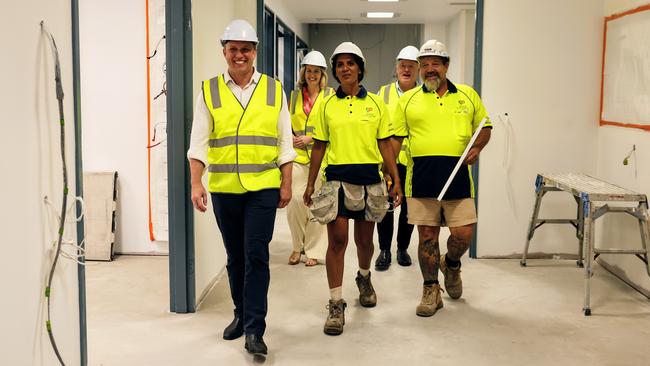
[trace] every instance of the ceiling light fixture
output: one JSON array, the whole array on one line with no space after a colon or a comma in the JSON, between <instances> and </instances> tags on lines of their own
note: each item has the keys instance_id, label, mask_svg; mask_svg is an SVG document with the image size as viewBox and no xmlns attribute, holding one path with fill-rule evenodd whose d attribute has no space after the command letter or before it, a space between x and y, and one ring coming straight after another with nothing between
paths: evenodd
<instances>
[{"instance_id":1,"label":"ceiling light fixture","mask_svg":"<svg viewBox=\"0 0 650 366\"><path fill-rule=\"evenodd\" d=\"M366 0L369 2L398 2L401 0Z\"/></svg>"},{"instance_id":2,"label":"ceiling light fixture","mask_svg":"<svg viewBox=\"0 0 650 366\"><path fill-rule=\"evenodd\" d=\"M395 13L393 12L368 12L366 15L367 18L393 18L395 15Z\"/></svg>"}]
</instances>

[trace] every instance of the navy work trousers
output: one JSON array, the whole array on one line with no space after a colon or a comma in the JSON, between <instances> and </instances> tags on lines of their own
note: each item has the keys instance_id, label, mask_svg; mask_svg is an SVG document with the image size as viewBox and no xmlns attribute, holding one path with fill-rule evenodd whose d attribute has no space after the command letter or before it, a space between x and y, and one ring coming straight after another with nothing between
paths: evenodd
<instances>
[{"instance_id":1,"label":"navy work trousers","mask_svg":"<svg viewBox=\"0 0 650 366\"><path fill-rule=\"evenodd\" d=\"M405 195L400 206L400 211L398 223L397 240L397 246L398 250L407 250L409 245L414 226L407 222L408 210ZM393 212L387 212L383 220L377 224L378 237L379 241L379 246L381 250L386 250L390 251L393 234L394 223ZM402 187L402 195L404 192L406 181L406 166L397 163L398 172Z\"/></svg>"},{"instance_id":2,"label":"navy work trousers","mask_svg":"<svg viewBox=\"0 0 650 366\"><path fill-rule=\"evenodd\" d=\"M269 263L269 244L272 238L279 195L279 189L268 189L260 191L241 194L210 193L218 226L221 232L227 255L227 269L232 299L235 307L235 312L243 319L244 333L263 335L266 327L265 319L267 312L267 296L270 278Z\"/></svg>"}]
</instances>

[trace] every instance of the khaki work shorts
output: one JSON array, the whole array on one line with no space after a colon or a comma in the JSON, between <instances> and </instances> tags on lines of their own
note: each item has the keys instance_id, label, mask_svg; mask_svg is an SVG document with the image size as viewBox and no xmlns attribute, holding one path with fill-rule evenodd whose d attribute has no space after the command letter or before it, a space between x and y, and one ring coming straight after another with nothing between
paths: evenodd
<instances>
[{"instance_id":1,"label":"khaki work shorts","mask_svg":"<svg viewBox=\"0 0 650 366\"><path fill-rule=\"evenodd\" d=\"M453 200L447 200L439 201L433 198L417 198L407 197L408 215L408 223L413 225L436 226L458 227L472 224L477 222L475 203L473 198L468 198Z\"/></svg>"}]
</instances>

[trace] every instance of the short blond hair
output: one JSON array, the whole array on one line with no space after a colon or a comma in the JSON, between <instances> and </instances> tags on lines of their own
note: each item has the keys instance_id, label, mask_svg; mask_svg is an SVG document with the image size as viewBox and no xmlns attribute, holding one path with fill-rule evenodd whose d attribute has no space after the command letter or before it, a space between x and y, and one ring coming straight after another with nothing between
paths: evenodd
<instances>
[{"instance_id":1,"label":"short blond hair","mask_svg":"<svg viewBox=\"0 0 650 366\"><path fill-rule=\"evenodd\" d=\"M299 78L298 85L297 83L298 88L302 88L307 87L307 83L305 77L305 75L306 65L302 65L299 71ZM327 73L325 68L319 66L315 66L321 68L321 77L319 85L320 89L322 90L327 87L328 79ZM310 66L314 66L316 65L312 65Z\"/></svg>"}]
</instances>

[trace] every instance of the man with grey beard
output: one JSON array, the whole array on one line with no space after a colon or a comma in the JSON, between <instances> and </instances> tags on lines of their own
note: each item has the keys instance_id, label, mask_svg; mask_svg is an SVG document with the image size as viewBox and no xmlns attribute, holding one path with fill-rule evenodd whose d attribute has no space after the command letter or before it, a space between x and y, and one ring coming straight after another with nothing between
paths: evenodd
<instances>
[{"instance_id":1,"label":"man with grey beard","mask_svg":"<svg viewBox=\"0 0 650 366\"><path fill-rule=\"evenodd\" d=\"M477 219L474 201L474 190L470 165L476 162L482 149L489 141L492 127L485 108L475 90L466 85L452 83L446 76L449 65L449 56L444 44L435 40L429 40L423 44L419 51L420 75L424 85L408 91L400 98L393 122L397 144L406 136L409 140L412 159L408 164L405 188L409 210L408 223L417 225L419 237L418 258L424 282L422 300L415 310L418 316L432 316L443 306L437 273L443 272L445 289L453 300L462 296L462 283L460 275L460 259L468 250ZM465 167L459 170L441 201L436 199L483 118L488 119L464 160ZM447 253L441 257L438 241L440 226L449 226L450 236L447 242Z\"/></svg>"}]
</instances>

